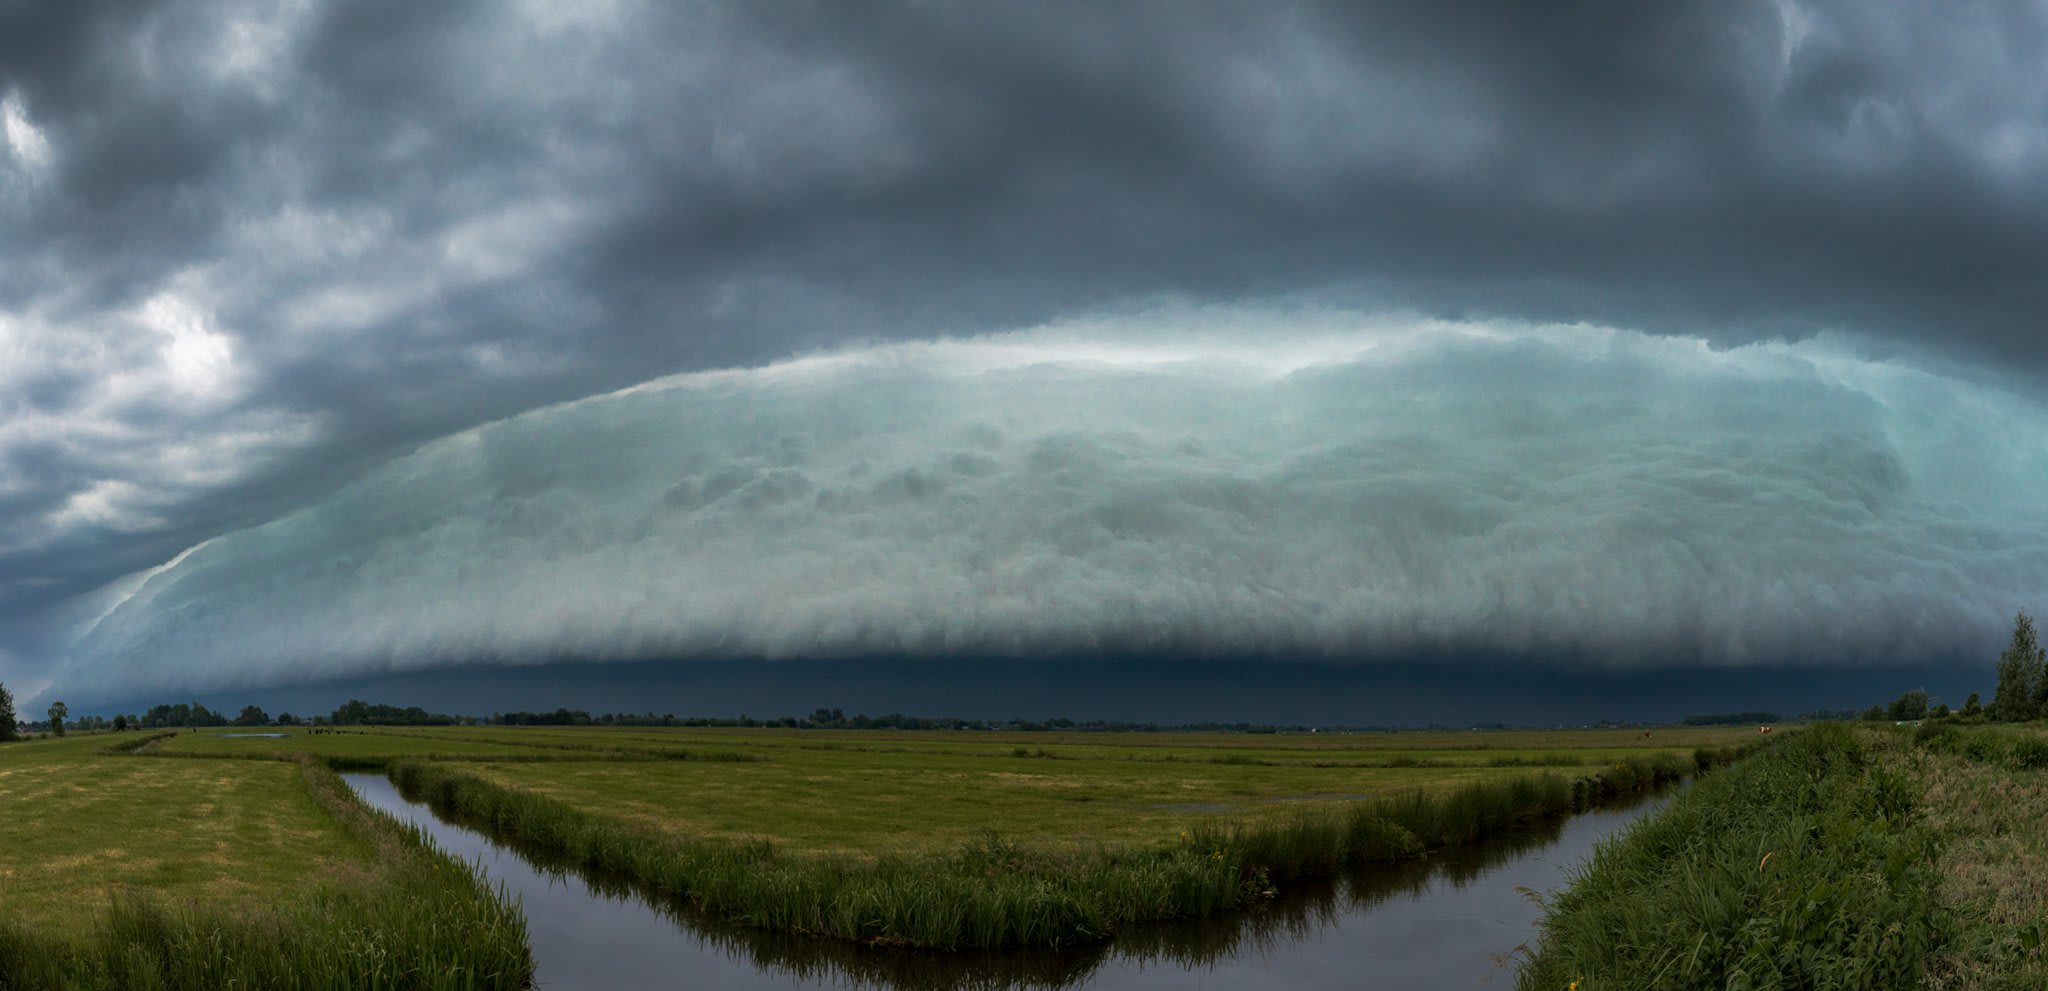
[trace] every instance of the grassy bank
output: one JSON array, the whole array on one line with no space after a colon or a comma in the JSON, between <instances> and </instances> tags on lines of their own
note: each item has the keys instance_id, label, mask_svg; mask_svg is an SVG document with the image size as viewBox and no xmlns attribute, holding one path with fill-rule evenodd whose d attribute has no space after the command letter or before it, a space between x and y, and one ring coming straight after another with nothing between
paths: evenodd
<instances>
[{"instance_id":1,"label":"grassy bank","mask_svg":"<svg viewBox=\"0 0 2048 991\"><path fill-rule=\"evenodd\" d=\"M1519 975L1523 989L1922 988L2020 989L2048 985L2048 764L2048 741L2033 729L1935 723L1915 731L1824 726L1780 742L1733 770L1705 781L1666 810L1602 847L1567 891L1548 908L1538 950Z\"/></svg>"},{"instance_id":2,"label":"grassy bank","mask_svg":"<svg viewBox=\"0 0 2048 991\"><path fill-rule=\"evenodd\" d=\"M525 987L532 969L518 910L407 828L362 806L330 770L314 763L162 761L100 753L104 739L77 739L0 748L0 791L14 814L0 818L0 989L151 989L275 988L504 989Z\"/></svg>"},{"instance_id":3,"label":"grassy bank","mask_svg":"<svg viewBox=\"0 0 2048 991\"><path fill-rule=\"evenodd\" d=\"M1655 787L1724 756L1704 751L1699 756L1663 754L1616 761L1576 783L1558 775L1522 773L1475 781L1445 791L1414 790L1252 821L1213 818L1199 821L1164 845L1046 848L987 835L946 852L854 856L785 851L773 843L696 838L600 814L483 776L490 768L406 760L393 765L392 776L402 789L442 813L537 853L634 880L724 921L840 939L944 949L1055 946L1100 939L1131 923L1215 914L1267 897L1276 885L1366 862L1396 860L1597 802L1601 796Z\"/></svg>"}]
</instances>

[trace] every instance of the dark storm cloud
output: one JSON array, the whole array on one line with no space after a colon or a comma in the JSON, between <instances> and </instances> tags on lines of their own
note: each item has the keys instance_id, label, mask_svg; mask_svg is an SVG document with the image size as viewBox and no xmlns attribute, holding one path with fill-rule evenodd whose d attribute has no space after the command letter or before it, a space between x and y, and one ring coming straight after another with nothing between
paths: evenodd
<instances>
[{"instance_id":1,"label":"dark storm cloud","mask_svg":"<svg viewBox=\"0 0 2048 991\"><path fill-rule=\"evenodd\" d=\"M2015 438L2048 435L2048 411L2029 401L1809 342L1710 351L1698 341L1582 327L1359 325L1354 317L1228 309L1023 334L837 352L753 370L689 374L529 413L434 441L283 517L217 538L81 603L57 686L67 695L232 688L415 671L480 660L529 665L563 657L833 658L1111 655L1385 658L1422 648L1575 656L1616 670L1680 665L1772 666L1788 659L1893 668L1996 644L2013 604L2048 597L2048 518L2033 493L2048 455Z\"/></svg>"},{"instance_id":2,"label":"dark storm cloud","mask_svg":"<svg viewBox=\"0 0 2048 991\"><path fill-rule=\"evenodd\" d=\"M476 423L674 371L760 361L848 339L984 332L1152 299L1308 298L1462 316L1595 321L1732 342L1839 327L1923 351L2039 371L2048 245L2048 17L2038 7L1983 2L1904 10L1849 4L699 4L223 3L0 4L0 640L39 657L48 645L19 631L51 604L230 529L275 517L423 440Z\"/></svg>"}]
</instances>

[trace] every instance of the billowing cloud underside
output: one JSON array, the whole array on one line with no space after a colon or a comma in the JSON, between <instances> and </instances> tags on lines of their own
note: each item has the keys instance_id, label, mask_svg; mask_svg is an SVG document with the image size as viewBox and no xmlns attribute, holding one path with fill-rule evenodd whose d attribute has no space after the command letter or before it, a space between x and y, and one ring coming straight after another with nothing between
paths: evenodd
<instances>
[{"instance_id":1,"label":"billowing cloud underside","mask_svg":"<svg viewBox=\"0 0 2048 991\"><path fill-rule=\"evenodd\" d=\"M116 583L83 608L59 689L236 686L460 662L651 656L812 656L1140 651L1376 656L1429 646L1566 652L1625 664L1899 660L1975 646L2048 588L2048 522L2028 490L2044 473L2048 417L2029 401L1853 354L1837 341L1713 350L1698 341L1586 328L1353 327L1246 347L1253 335L1136 335L1120 346L1101 327L845 352L749 371L687 376L517 417L430 443L288 517L209 541L167 566Z\"/></svg>"}]
</instances>

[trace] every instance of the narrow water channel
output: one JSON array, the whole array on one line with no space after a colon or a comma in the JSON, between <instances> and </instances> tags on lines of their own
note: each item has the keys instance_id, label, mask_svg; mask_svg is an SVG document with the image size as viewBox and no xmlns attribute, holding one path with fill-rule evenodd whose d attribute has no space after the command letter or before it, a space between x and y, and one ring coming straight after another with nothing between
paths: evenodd
<instances>
[{"instance_id":1,"label":"narrow water channel","mask_svg":"<svg viewBox=\"0 0 2048 991\"><path fill-rule=\"evenodd\" d=\"M382 775L344 775L363 800L425 830L443 849L475 865L519 900L526 916L540 987L549 991L631 988L1123 989L1511 989L1517 948L1532 940L1539 909L1531 893L1553 893L1600 839L1667 802L1669 795L1531 827L1470 847L1405 865L1376 865L1351 877L1296 887L1262 910L1202 922L1145 927L1106 944L1069 951L953 954L878 949L708 923L683 906L653 901L623 882L555 867L440 818L424 804L409 801Z\"/></svg>"}]
</instances>

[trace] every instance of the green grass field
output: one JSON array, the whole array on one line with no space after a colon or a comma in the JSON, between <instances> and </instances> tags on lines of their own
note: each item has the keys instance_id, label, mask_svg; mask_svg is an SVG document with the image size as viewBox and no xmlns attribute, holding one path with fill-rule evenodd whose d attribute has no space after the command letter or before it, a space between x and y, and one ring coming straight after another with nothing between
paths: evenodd
<instances>
[{"instance_id":1,"label":"green grass field","mask_svg":"<svg viewBox=\"0 0 2048 991\"><path fill-rule=\"evenodd\" d=\"M1625 762L1690 760L1694 748L1749 743L1754 729L1293 735L1005 733L592 728L349 728L319 732L292 726L273 738L220 730L170 732L131 753L108 753L109 745L140 742L141 734L103 734L0 745L0 931L0 964L23 960L85 988L140 979L110 963L128 956L117 934L142 923L216 935L168 942L151 959L171 960L194 946L270 945L279 919L340 913L404 931L407 946L453 938L443 956L485 952L501 975L524 950L504 933L487 895L416 875L433 867L429 855L394 855L394 826L361 810L326 768L410 764L417 779L450 781L519 815L563 816L562 837L633 836L697 857L691 878L751 876L703 866L768 839L790 870L854 879L882 869L888 885L915 887L917 872L1002 850L1021 865L1085 855L1135 894L1154 870L1215 888L1217 906L1238 897L1238 881L1202 879L1209 866L1180 864L1189 833L1261 857L1262 844L1297 844L1300 864L1339 860L1385 839L1373 826L1347 840L1326 830L1374 801L1470 792L1470 785L1589 777ZM261 970L223 970L217 961L185 971L163 962L168 987L260 978ZM1400 807L1418 831L1388 848L1400 851L1424 835L1459 836L1428 800ZM1534 807L1518 786L1494 792L1497 812L1471 806L1474 823ZM460 937L441 935L423 905L441 917L469 918ZM271 968L337 950L293 945ZM1123 909L1093 905L1090 926L1113 926ZM923 945L957 945L984 937L940 934ZM1575 802L1547 784L1542 808ZM407 978L389 986L471 986ZM1060 940L1054 929L1028 939Z\"/></svg>"},{"instance_id":2,"label":"green grass field","mask_svg":"<svg viewBox=\"0 0 2048 991\"><path fill-rule=\"evenodd\" d=\"M578 808L686 838L770 839L795 851L867 855L952 849L992 828L1015 841L1063 847L1168 843L1191 823L1219 819L1270 820L1315 807L1410 791L1439 791L1479 780L1544 771L1573 775L1630 758L1746 743L1757 735L1748 727L1643 731L1599 730L1326 734L981 733L754 729L500 728L440 727L291 733L286 739L230 738L223 730L180 734L159 745L164 752L253 756L286 752L350 758L453 758L478 762L468 770L495 783L556 798ZM601 760L606 755L742 755L753 760Z\"/></svg>"},{"instance_id":3,"label":"green grass field","mask_svg":"<svg viewBox=\"0 0 2048 991\"><path fill-rule=\"evenodd\" d=\"M0 882L0 914L54 928L77 929L106 907L109 890L125 885L177 899L230 900L274 895L308 876L364 871L372 851L343 833L300 783L300 769L285 763L237 761L164 761L98 754L110 737L95 736L0 745Z\"/></svg>"},{"instance_id":4,"label":"green grass field","mask_svg":"<svg viewBox=\"0 0 2048 991\"><path fill-rule=\"evenodd\" d=\"M107 752L108 745L143 743L148 736L99 734L0 745L0 989L261 988L513 989L527 985L533 966L518 911L464 868L388 818L367 810L324 764L308 760L176 759Z\"/></svg>"}]
</instances>

